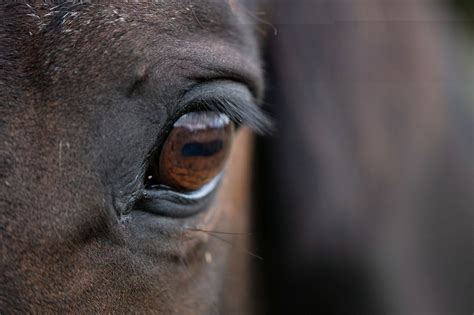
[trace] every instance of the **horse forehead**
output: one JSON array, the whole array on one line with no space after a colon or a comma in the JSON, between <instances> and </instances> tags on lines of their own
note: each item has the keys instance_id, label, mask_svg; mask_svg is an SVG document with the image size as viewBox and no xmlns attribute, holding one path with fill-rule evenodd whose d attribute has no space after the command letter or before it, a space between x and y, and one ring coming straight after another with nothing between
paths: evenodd
<instances>
[{"instance_id":1,"label":"horse forehead","mask_svg":"<svg viewBox=\"0 0 474 315\"><path fill-rule=\"evenodd\" d=\"M207 22L212 22L208 24L228 24L236 21L245 16L245 12L244 5L241 0L178 0L176 1L156 1L132 3L125 2L95 3L82 3L67 2L57 6L47 5L42 6L43 12L42 17L53 17L61 25L66 25L77 17L80 22L90 23L92 20L82 20L79 18L87 18L92 19L96 22L103 23L130 22L173 22L181 24L198 24L202 27Z\"/></svg>"},{"instance_id":2,"label":"horse forehead","mask_svg":"<svg viewBox=\"0 0 474 315\"><path fill-rule=\"evenodd\" d=\"M255 81L261 81L260 63L251 23L247 23L249 2L240 0L168 0L162 1L130 3L122 2L98 3L67 3L57 6L42 6L38 11L39 30L37 39L53 45L40 45L46 49L44 63L55 56L63 56L63 63L76 68L67 58L71 51L77 52L80 47L77 43L87 43L88 48L93 45L100 46L107 42L106 50L109 57L107 62L111 63L115 57L117 62L134 57L140 58L143 63L166 65L175 64L175 59L190 58L209 62L209 58L213 57L216 64L234 69L238 68L247 73ZM97 49L91 50L85 49L79 53L82 59L97 54ZM49 52L55 45L59 45L55 52Z\"/></svg>"},{"instance_id":3,"label":"horse forehead","mask_svg":"<svg viewBox=\"0 0 474 315\"><path fill-rule=\"evenodd\" d=\"M176 0L174 1L164 1L129 3L125 2L95 3L66 3L56 6L43 5L31 15L37 15L37 27L34 33L61 41L65 43L74 41L84 35L88 36L88 40L109 39L116 43L126 38L125 34L135 34L132 45L138 45L146 41L150 43L159 40L185 39L195 42L200 39L218 38L228 44L232 43L241 50L254 49L252 20L247 7L241 0ZM94 39L86 34L101 34ZM217 42L213 42L214 49L219 48ZM253 54L249 50L247 54Z\"/></svg>"}]
</instances>

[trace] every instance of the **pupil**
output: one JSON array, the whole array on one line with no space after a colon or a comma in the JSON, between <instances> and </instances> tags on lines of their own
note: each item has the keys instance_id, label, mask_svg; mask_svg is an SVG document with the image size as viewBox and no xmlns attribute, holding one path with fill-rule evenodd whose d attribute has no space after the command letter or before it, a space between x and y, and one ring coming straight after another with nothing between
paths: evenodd
<instances>
[{"instance_id":1,"label":"pupil","mask_svg":"<svg viewBox=\"0 0 474 315\"><path fill-rule=\"evenodd\" d=\"M213 141L200 143L198 142L193 142L185 144L182 148L181 152L182 156L187 157L197 157L195 156L207 157L212 156L219 152L223 149L223 140L215 140Z\"/></svg>"}]
</instances>

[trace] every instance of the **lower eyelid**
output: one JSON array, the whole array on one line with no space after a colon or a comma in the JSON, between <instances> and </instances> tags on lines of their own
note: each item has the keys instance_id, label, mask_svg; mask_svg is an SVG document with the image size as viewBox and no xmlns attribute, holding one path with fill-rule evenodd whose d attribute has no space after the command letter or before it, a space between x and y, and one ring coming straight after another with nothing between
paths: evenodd
<instances>
[{"instance_id":1,"label":"lower eyelid","mask_svg":"<svg viewBox=\"0 0 474 315\"><path fill-rule=\"evenodd\" d=\"M160 216L180 218L190 217L208 208L223 176L221 172L218 176L198 190L187 193L182 193L171 190L160 189L146 190L142 191L135 199L133 209L152 213Z\"/></svg>"}]
</instances>

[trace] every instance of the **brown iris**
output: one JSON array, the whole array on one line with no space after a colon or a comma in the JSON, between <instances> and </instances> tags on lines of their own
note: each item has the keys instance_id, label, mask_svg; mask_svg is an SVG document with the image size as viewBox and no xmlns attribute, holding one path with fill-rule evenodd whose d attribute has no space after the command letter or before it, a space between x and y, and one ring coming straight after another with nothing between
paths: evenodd
<instances>
[{"instance_id":1,"label":"brown iris","mask_svg":"<svg viewBox=\"0 0 474 315\"><path fill-rule=\"evenodd\" d=\"M233 136L234 128L233 124L227 116L223 114L212 112L192 112L182 116L175 123L163 147L159 160L159 174L153 174L159 178L160 183L177 190L186 191L193 191L202 187L213 179L221 172L229 152Z\"/></svg>"}]
</instances>

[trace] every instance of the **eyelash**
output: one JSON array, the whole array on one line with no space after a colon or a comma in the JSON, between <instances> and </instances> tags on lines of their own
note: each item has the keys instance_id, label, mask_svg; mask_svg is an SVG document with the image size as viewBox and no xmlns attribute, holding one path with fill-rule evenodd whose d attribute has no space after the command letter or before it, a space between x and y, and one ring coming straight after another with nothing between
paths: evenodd
<instances>
[{"instance_id":1,"label":"eyelash","mask_svg":"<svg viewBox=\"0 0 474 315\"><path fill-rule=\"evenodd\" d=\"M229 115L229 111L222 110L227 104L223 102L232 102L229 100L217 99L211 100L207 100L203 99L203 100L196 101L186 106L180 111L179 111L174 119L171 119L172 123L169 125L171 126L167 131L168 134L171 131L173 124L181 117L186 114L194 112L206 111L219 113L227 115L232 122L234 123L236 128L240 128L244 123L233 115Z\"/></svg>"},{"instance_id":2,"label":"eyelash","mask_svg":"<svg viewBox=\"0 0 474 315\"><path fill-rule=\"evenodd\" d=\"M231 121L235 124L236 128L239 128L244 125L248 127L258 134L263 135L269 134L273 132L273 123L271 119L257 107L254 103L248 104L248 102L243 101L237 102L229 98L215 98L213 99L201 99L193 103L193 104L186 108L183 114L194 111L211 111L221 113L227 115Z\"/></svg>"},{"instance_id":3,"label":"eyelash","mask_svg":"<svg viewBox=\"0 0 474 315\"><path fill-rule=\"evenodd\" d=\"M225 114L234 122L236 126L246 125L256 133L262 135L271 134L274 130L272 120L257 105L254 97L246 86L241 83L225 80L214 80L200 83L184 94L181 100L182 111L173 118L177 119L187 112L201 110L212 111Z\"/></svg>"}]
</instances>

